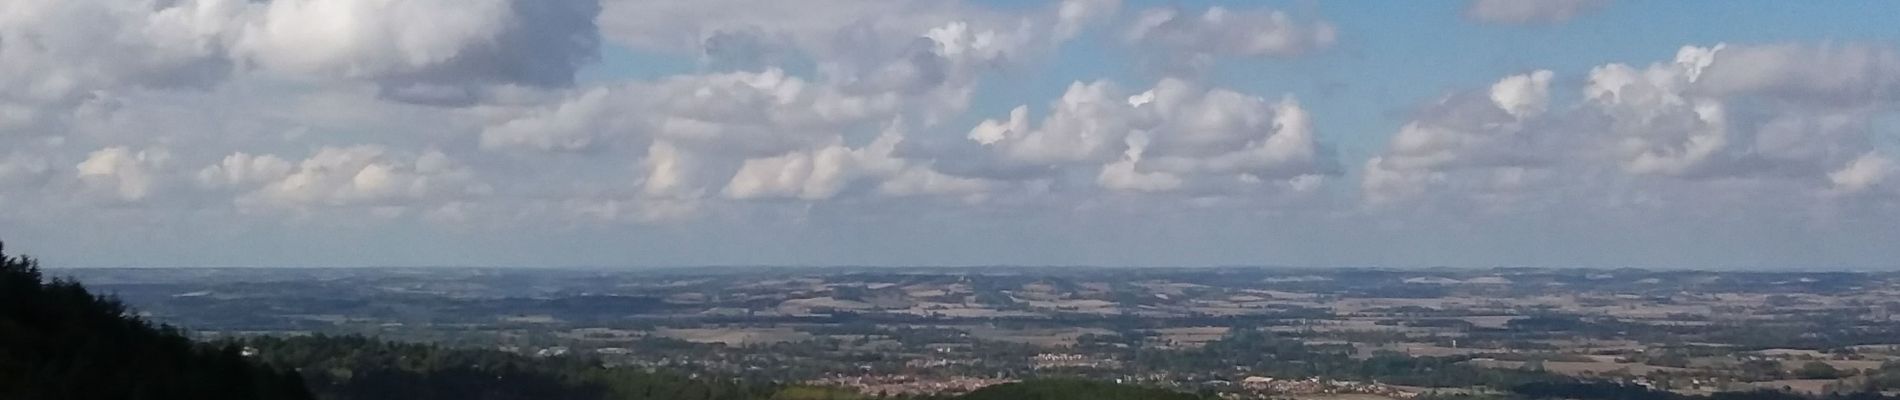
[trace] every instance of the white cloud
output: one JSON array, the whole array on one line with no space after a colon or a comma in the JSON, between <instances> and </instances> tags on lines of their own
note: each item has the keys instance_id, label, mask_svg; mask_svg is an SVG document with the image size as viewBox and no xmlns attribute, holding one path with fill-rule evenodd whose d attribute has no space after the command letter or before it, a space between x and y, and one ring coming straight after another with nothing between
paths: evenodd
<instances>
[{"instance_id":1,"label":"white cloud","mask_svg":"<svg viewBox=\"0 0 1900 400\"><path fill-rule=\"evenodd\" d=\"M862 149L850 149L838 144L833 144L811 151L797 151L778 156L746 159L722 191L726 196L738 199L769 197L791 197L813 200L825 199L837 195L847 183L863 174L887 173L901 165L901 161L891 158L890 153L899 139L893 136L886 136Z\"/></svg>"},{"instance_id":2,"label":"white cloud","mask_svg":"<svg viewBox=\"0 0 1900 400\"><path fill-rule=\"evenodd\" d=\"M1874 118L1892 110L1891 81L1900 80L1900 70L1888 68L1891 51L1860 44L1683 47L1674 59L1639 68L1623 64L1607 64L1592 69L1578 92L1582 98L1574 104L1550 101L1552 79L1547 71L1507 77L1494 84L1481 101L1476 93L1453 95L1426 109L1396 134L1385 152L1367 161L1361 187L1368 203L1434 202L1483 208L1502 206L1496 202L1535 202L1579 206L1581 192L1607 204L1628 204L1633 201L1661 207L1692 207L1693 197L1729 198L1764 206L1779 201L1798 202L1817 194L1862 192L1882 181L1890 167L1878 149L1870 153Z\"/></svg>"},{"instance_id":3,"label":"white cloud","mask_svg":"<svg viewBox=\"0 0 1900 400\"><path fill-rule=\"evenodd\" d=\"M613 91L605 88L593 88L554 106L532 111L525 115L483 129L479 141L481 148L489 150L504 150L518 147L537 151L583 151L595 146L598 135L609 135L629 129L621 116L627 110L619 110L616 106L632 108L628 105L612 104Z\"/></svg>"},{"instance_id":4,"label":"white cloud","mask_svg":"<svg viewBox=\"0 0 1900 400\"><path fill-rule=\"evenodd\" d=\"M561 152L587 150L617 140L643 147L651 139L667 139L681 146L714 148L744 155L774 154L822 143L845 126L888 119L913 104L903 103L908 99L889 93L854 94L834 85L814 83L775 68L757 72L740 72L674 76L655 82L638 82L580 92L553 105L510 118L483 130L481 146L492 151L513 148Z\"/></svg>"},{"instance_id":5,"label":"white cloud","mask_svg":"<svg viewBox=\"0 0 1900 400\"><path fill-rule=\"evenodd\" d=\"M1055 26L1054 30L1058 40L1067 40L1073 38L1091 26L1110 20L1121 8L1121 0L1064 0L1057 6Z\"/></svg>"},{"instance_id":6,"label":"white cloud","mask_svg":"<svg viewBox=\"0 0 1900 400\"><path fill-rule=\"evenodd\" d=\"M488 85L565 86L571 84L575 70L595 57L599 36L591 24L600 7L592 0L484 0L472 2L429 0L286 0L251 2L229 0L131 1L75 0L22 0L0 9L0 58L9 61L0 67L0 105L69 106L97 92L145 87L203 87L225 81L234 71L260 69L269 74L305 79L361 80L381 85L384 96L406 101L441 104L466 104L479 98Z\"/></svg>"},{"instance_id":7,"label":"white cloud","mask_svg":"<svg viewBox=\"0 0 1900 400\"><path fill-rule=\"evenodd\" d=\"M1182 186L1183 180L1179 177L1167 172L1157 171L1144 172L1136 169L1146 145L1145 136L1131 136L1125 158L1103 166L1097 177L1097 183L1106 188L1123 191L1162 192L1174 190Z\"/></svg>"},{"instance_id":8,"label":"white cloud","mask_svg":"<svg viewBox=\"0 0 1900 400\"><path fill-rule=\"evenodd\" d=\"M1891 68L1892 50L1881 51L1864 45L1766 46L1683 47L1673 63L1658 63L1641 70L1617 63L1593 69L1585 92L1594 108L1610 119L1609 130L1617 136L1616 151L1626 169L1634 173L1707 178L1760 177L1798 175L1814 177L1827 167L1859 155L1847 147L1866 145L1871 107L1886 107L1900 78L1900 68ZM1770 102L1752 100L1759 98L1776 99Z\"/></svg>"},{"instance_id":9,"label":"white cloud","mask_svg":"<svg viewBox=\"0 0 1900 400\"><path fill-rule=\"evenodd\" d=\"M1729 132L1725 107L1718 99L1692 97L1686 91L1713 61L1712 55L1723 47L1706 48L1689 46L1682 49L1673 63L1658 63L1641 70L1621 64L1608 64L1591 70L1589 83L1584 88L1586 97L1611 120L1610 130L1620 137L1616 145L1624 166L1630 172L1676 175L1688 174L1701 167L1727 145Z\"/></svg>"},{"instance_id":10,"label":"white cloud","mask_svg":"<svg viewBox=\"0 0 1900 400\"><path fill-rule=\"evenodd\" d=\"M1842 193L1858 193L1881 184L1898 169L1892 161L1877 153L1867 153L1855 159L1850 163L1838 170L1830 172L1827 176L1833 185L1835 190Z\"/></svg>"},{"instance_id":11,"label":"white cloud","mask_svg":"<svg viewBox=\"0 0 1900 400\"><path fill-rule=\"evenodd\" d=\"M134 150L124 147L111 147L92 152L86 159L75 166L77 176L90 188L99 190L122 201L134 202L144 200L159 189L162 169L167 167L171 158L170 152L162 148L153 148Z\"/></svg>"},{"instance_id":12,"label":"white cloud","mask_svg":"<svg viewBox=\"0 0 1900 400\"><path fill-rule=\"evenodd\" d=\"M1186 189L1225 191L1263 181L1282 180L1334 173L1333 159L1318 145L1309 114L1290 97L1276 102L1219 88L1208 88L1179 79L1163 79L1152 89L1132 96L1110 82L1074 83L1062 97L1051 104L1051 114L1032 128L1024 106L1013 110L1008 120L987 120L971 130L967 138L997 153L1006 162L1061 167L1097 168L1095 183L1110 189L1156 192Z\"/></svg>"},{"instance_id":13,"label":"white cloud","mask_svg":"<svg viewBox=\"0 0 1900 400\"><path fill-rule=\"evenodd\" d=\"M643 194L648 196L693 199L700 196L705 192L691 175L698 170L696 163L691 154L684 153L678 147L667 141L655 141L649 147L643 162L646 166L648 174L642 185Z\"/></svg>"},{"instance_id":14,"label":"white cloud","mask_svg":"<svg viewBox=\"0 0 1900 400\"><path fill-rule=\"evenodd\" d=\"M907 105L906 120L930 127L948 121L966 110L982 76L1051 57L1055 49L1096 25L1108 21L1119 8L1119 0L1068 0L1025 9L997 10L958 2L827 0L817 2L767 3L735 1L669 2L635 1L608 2L601 18L602 29L611 40L638 49L699 55L714 67L737 67L753 71L769 71L780 64L759 65L767 60L796 65L808 61L815 72L803 78L813 86L826 87L851 96Z\"/></svg>"},{"instance_id":15,"label":"white cloud","mask_svg":"<svg viewBox=\"0 0 1900 400\"><path fill-rule=\"evenodd\" d=\"M1263 8L1234 10L1213 6L1197 14L1174 8L1153 8L1141 11L1123 33L1123 40L1131 45L1157 52L1156 59L1169 69L1194 71L1205 69L1219 57L1291 57L1330 47L1337 41L1337 28L1322 19L1303 23L1284 11Z\"/></svg>"},{"instance_id":16,"label":"white cloud","mask_svg":"<svg viewBox=\"0 0 1900 400\"><path fill-rule=\"evenodd\" d=\"M317 75L333 75L358 78L378 78L448 63L476 43L493 42L512 18L508 3L502 0L448 1L424 0L396 2L386 1L332 1L281 0L264 3L259 17L247 23L235 44L239 58L252 61L273 69ZM431 21L425 24L410 22L425 20Z\"/></svg>"},{"instance_id":17,"label":"white cloud","mask_svg":"<svg viewBox=\"0 0 1900 400\"><path fill-rule=\"evenodd\" d=\"M913 96L896 89L865 91L848 83L811 81L774 68L756 72L733 72L675 76L651 82L636 82L578 93L560 103L502 120L484 130L480 140L484 149L615 154L637 160L638 194L593 202L582 208L618 215L637 215L636 221L668 220L697 213L713 193L731 201L772 198L829 199L845 191L855 181L877 188L866 192L892 196L968 194L986 186L973 179L947 176L930 169L928 161L903 159L894 153L903 136L889 132L861 147L845 146L846 137L859 137L884 125L885 129L903 128L906 117L942 109L944 103L930 95ZM981 52L987 40L953 28L933 33L946 37L948 53ZM651 210L627 213L618 210L651 206Z\"/></svg>"},{"instance_id":18,"label":"white cloud","mask_svg":"<svg viewBox=\"0 0 1900 400\"><path fill-rule=\"evenodd\" d=\"M880 43L895 47L907 47L909 38L951 22L963 21L984 30L1012 31L1019 26L1050 30L1050 39L1067 40L1094 24L1103 22L1119 8L1118 0L1067 0L1025 13L1008 13L976 7L959 2L906 0L822 0L793 3L734 0L678 1L614 0L606 2L601 18L601 28L611 40L636 48L693 53L705 50L712 39L738 32L752 32L826 61L837 56L860 52L883 53L894 48L851 48L855 44ZM877 36L906 39L896 42L866 42L843 38L852 35Z\"/></svg>"},{"instance_id":19,"label":"white cloud","mask_svg":"<svg viewBox=\"0 0 1900 400\"><path fill-rule=\"evenodd\" d=\"M1392 138L1385 152L1367 161L1361 187L1368 201L1375 204L1385 204L1424 194L1428 186L1445 184L1452 180L1467 180L1465 192L1483 192L1518 188L1529 170L1540 167L1563 155L1548 153L1561 150L1549 133L1538 131L1537 119L1543 116L1548 106L1552 71L1540 70L1502 78L1485 92L1459 94L1444 98L1424 109L1418 117L1404 125Z\"/></svg>"},{"instance_id":20,"label":"white cloud","mask_svg":"<svg viewBox=\"0 0 1900 400\"><path fill-rule=\"evenodd\" d=\"M492 192L492 188L478 180L471 171L436 150L413 155L395 153L377 144L345 147L323 147L292 167L276 156L254 156L238 153L228 157L222 163L200 170L200 181L211 181L248 190L236 199L236 204L243 209L305 211L324 208L378 208L385 211L400 210L404 207L437 205Z\"/></svg>"},{"instance_id":21,"label":"white cloud","mask_svg":"<svg viewBox=\"0 0 1900 400\"><path fill-rule=\"evenodd\" d=\"M123 87L154 86L161 87L202 85L219 80L230 67L222 55L223 33L220 26L238 7L227 2L191 1L180 2L63 0L21 0L0 8L0 58L8 61L0 64L0 100L31 104L70 103L93 91Z\"/></svg>"},{"instance_id":22,"label":"white cloud","mask_svg":"<svg viewBox=\"0 0 1900 400\"><path fill-rule=\"evenodd\" d=\"M1057 164L1099 162L1118 151L1115 147L1128 133L1132 107L1123 100L1127 96L1110 81L1097 81L1089 83L1076 82L1070 85L1061 98L1051 104L1051 114L1043 120L1039 127L1031 127L1027 106L1020 106L1012 110L1007 121L985 120L967 135L972 140L995 149L1007 159L1032 164Z\"/></svg>"},{"instance_id":23,"label":"white cloud","mask_svg":"<svg viewBox=\"0 0 1900 400\"><path fill-rule=\"evenodd\" d=\"M1519 118L1540 114L1546 111L1550 100L1549 85L1553 72L1546 70L1540 70L1529 74L1509 76L1490 87L1490 98L1503 110Z\"/></svg>"},{"instance_id":24,"label":"white cloud","mask_svg":"<svg viewBox=\"0 0 1900 400\"><path fill-rule=\"evenodd\" d=\"M996 184L979 179L950 176L933 170L926 163L898 158L893 154L904 137L897 132L886 132L861 148L850 148L836 143L813 150L793 152L778 156L748 159L730 179L722 192L728 197L738 199L769 198L773 197L821 200L838 196L847 186L857 182L875 182L877 194L898 197L933 195L961 195L976 194L991 188Z\"/></svg>"},{"instance_id":25,"label":"white cloud","mask_svg":"<svg viewBox=\"0 0 1900 400\"><path fill-rule=\"evenodd\" d=\"M1828 43L1815 45L1787 44L1722 47L1703 50L1710 53L1706 70L1694 78L1693 94L1714 97L1749 96L1766 96L1788 101L1831 106L1857 106L1900 99L1900 51L1888 46L1859 43Z\"/></svg>"},{"instance_id":26,"label":"white cloud","mask_svg":"<svg viewBox=\"0 0 1900 400\"><path fill-rule=\"evenodd\" d=\"M267 154L255 156L241 152L228 155L218 164L205 167L197 173L196 178L200 185L210 188L253 184L278 180L289 174L293 168L292 164L274 155Z\"/></svg>"},{"instance_id":27,"label":"white cloud","mask_svg":"<svg viewBox=\"0 0 1900 400\"><path fill-rule=\"evenodd\" d=\"M693 2L615 1L607 3L601 18L602 29L611 40L638 49L699 55L713 66L759 67L762 60L807 60L817 68L816 80L837 84L859 91L899 92L914 96L928 93L941 98L957 99L967 97L979 74L1046 57L1054 48L1113 15L1119 8L1119 0L1068 0L1022 11L1006 12L955 2L927 1L837 0L791 3L714 0ZM940 118L955 114L956 108L934 115Z\"/></svg>"},{"instance_id":28,"label":"white cloud","mask_svg":"<svg viewBox=\"0 0 1900 400\"><path fill-rule=\"evenodd\" d=\"M73 109L99 103L119 92L147 88L193 88L209 86L223 80L233 67L223 55L224 36L214 20L236 6L217 2L137 0L121 1L85 0L17 0L0 7L0 61L0 106L0 136L15 133L48 136L64 134L66 122L75 118Z\"/></svg>"},{"instance_id":29,"label":"white cloud","mask_svg":"<svg viewBox=\"0 0 1900 400\"><path fill-rule=\"evenodd\" d=\"M1609 0L1471 0L1465 10L1465 17L1478 21L1489 23L1521 25L1538 24L1553 24L1566 22L1581 15L1596 11L1608 5Z\"/></svg>"},{"instance_id":30,"label":"white cloud","mask_svg":"<svg viewBox=\"0 0 1900 400\"><path fill-rule=\"evenodd\" d=\"M278 0L257 5L232 44L234 58L276 71L301 75L365 80L379 83L385 96L405 101L446 104L466 104L481 98L486 85L522 85L560 88L572 84L575 70L597 58L598 33L592 22L601 10L597 0L486 0L464 1L430 0Z\"/></svg>"}]
</instances>

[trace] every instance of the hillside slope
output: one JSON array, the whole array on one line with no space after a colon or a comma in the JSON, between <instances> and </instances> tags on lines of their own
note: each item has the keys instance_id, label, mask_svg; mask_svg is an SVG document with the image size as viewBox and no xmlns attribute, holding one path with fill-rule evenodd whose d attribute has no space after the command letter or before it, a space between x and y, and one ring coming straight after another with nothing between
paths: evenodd
<instances>
[{"instance_id":1,"label":"hillside slope","mask_svg":"<svg viewBox=\"0 0 1900 400\"><path fill-rule=\"evenodd\" d=\"M138 399L271 399L301 400L310 398L298 375L257 366L243 358L236 347L214 348L195 343L173 330L127 315L125 306L114 300L95 295L76 282L44 279L35 259L7 256L0 246L0 399L33 400Z\"/></svg>"}]
</instances>

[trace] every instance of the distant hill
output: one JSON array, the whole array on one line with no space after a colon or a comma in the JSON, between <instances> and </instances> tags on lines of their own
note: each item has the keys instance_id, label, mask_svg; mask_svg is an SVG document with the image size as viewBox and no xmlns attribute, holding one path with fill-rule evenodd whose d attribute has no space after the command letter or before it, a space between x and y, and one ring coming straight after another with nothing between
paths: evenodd
<instances>
[{"instance_id":1,"label":"distant hill","mask_svg":"<svg viewBox=\"0 0 1900 400\"><path fill-rule=\"evenodd\" d=\"M174 330L127 314L126 307L115 300L93 294L77 282L44 279L35 259L7 256L0 246L0 399L23 400L149 399L311 399L298 375L277 371L249 363L236 347L215 347L195 343Z\"/></svg>"}]
</instances>

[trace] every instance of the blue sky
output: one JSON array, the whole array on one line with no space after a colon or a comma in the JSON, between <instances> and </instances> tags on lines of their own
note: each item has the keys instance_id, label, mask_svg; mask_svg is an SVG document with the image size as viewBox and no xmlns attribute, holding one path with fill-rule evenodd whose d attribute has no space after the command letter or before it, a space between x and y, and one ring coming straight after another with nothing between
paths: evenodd
<instances>
[{"instance_id":1,"label":"blue sky","mask_svg":"<svg viewBox=\"0 0 1900 400\"><path fill-rule=\"evenodd\" d=\"M270 2L31 0L0 15L0 86L0 238L65 266L386 265L644 266L667 265L1099 265L1494 266L1722 268L1895 268L1900 237L1900 36L1882 16L1900 13L1893 2L1499 0L1387 2L1066 0L1049 2L816 0L812 2L593 0L356 1L274 0Z\"/></svg>"}]
</instances>

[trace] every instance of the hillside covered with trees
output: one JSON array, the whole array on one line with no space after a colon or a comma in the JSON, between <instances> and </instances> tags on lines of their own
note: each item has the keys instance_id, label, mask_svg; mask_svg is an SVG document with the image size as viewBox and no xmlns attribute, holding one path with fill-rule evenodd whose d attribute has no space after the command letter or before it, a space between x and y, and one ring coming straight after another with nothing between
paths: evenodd
<instances>
[{"instance_id":1,"label":"hillside covered with trees","mask_svg":"<svg viewBox=\"0 0 1900 400\"><path fill-rule=\"evenodd\" d=\"M128 314L126 306L115 300L93 294L77 282L45 279L33 258L8 256L0 250L0 399L36 400L131 399L310 399L298 374L256 365L246 360L236 346L210 346L191 341L172 328L148 322Z\"/></svg>"}]
</instances>

